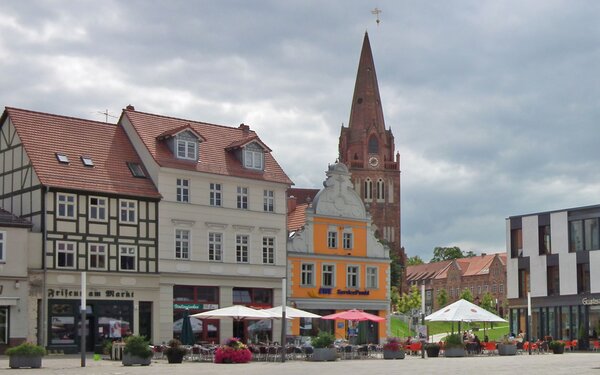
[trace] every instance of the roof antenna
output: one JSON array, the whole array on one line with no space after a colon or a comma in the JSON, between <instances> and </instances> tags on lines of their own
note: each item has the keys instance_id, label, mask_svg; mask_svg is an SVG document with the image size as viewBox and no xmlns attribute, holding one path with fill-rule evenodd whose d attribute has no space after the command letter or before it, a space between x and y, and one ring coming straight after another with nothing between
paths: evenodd
<instances>
[{"instance_id":1,"label":"roof antenna","mask_svg":"<svg viewBox=\"0 0 600 375\"><path fill-rule=\"evenodd\" d=\"M381 10L376 7L375 9L370 12L375 15L376 15L376 21L378 27L381 21L379 17L379 14L382 13L382 10Z\"/></svg>"},{"instance_id":2,"label":"roof antenna","mask_svg":"<svg viewBox=\"0 0 600 375\"><path fill-rule=\"evenodd\" d=\"M98 114L101 114L105 116L105 122L108 123L108 119L109 117L117 119L119 117L109 114L109 112L107 108L104 112L100 111L95 112Z\"/></svg>"}]
</instances>

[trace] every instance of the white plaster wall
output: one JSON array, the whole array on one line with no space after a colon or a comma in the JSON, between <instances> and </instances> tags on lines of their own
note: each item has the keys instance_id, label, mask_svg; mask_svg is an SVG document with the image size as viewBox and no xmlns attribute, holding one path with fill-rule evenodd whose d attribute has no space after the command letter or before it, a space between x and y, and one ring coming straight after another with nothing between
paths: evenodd
<instances>
[{"instance_id":1,"label":"white plaster wall","mask_svg":"<svg viewBox=\"0 0 600 375\"><path fill-rule=\"evenodd\" d=\"M561 212L557 212L550 215L551 235L551 252L554 254L568 254L568 216L566 211Z\"/></svg>"},{"instance_id":2,"label":"white plaster wall","mask_svg":"<svg viewBox=\"0 0 600 375\"><path fill-rule=\"evenodd\" d=\"M600 251L590 251L589 255L590 259L590 283L591 293L600 293Z\"/></svg>"},{"instance_id":3,"label":"white plaster wall","mask_svg":"<svg viewBox=\"0 0 600 375\"><path fill-rule=\"evenodd\" d=\"M577 294L577 276L576 253L568 253L566 254L560 254L559 263L560 291L560 295L568 295Z\"/></svg>"},{"instance_id":4,"label":"white plaster wall","mask_svg":"<svg viewBox=\"0 0 600 375\"><path fill-rule=\"evenodd\" d=\"M539 250L538 227L538 218L536 214L532 216L528 216L522 217L522 224L523 246L523 256L527 257L535 257L539 256Z\"/></svg>"}]
</instances>

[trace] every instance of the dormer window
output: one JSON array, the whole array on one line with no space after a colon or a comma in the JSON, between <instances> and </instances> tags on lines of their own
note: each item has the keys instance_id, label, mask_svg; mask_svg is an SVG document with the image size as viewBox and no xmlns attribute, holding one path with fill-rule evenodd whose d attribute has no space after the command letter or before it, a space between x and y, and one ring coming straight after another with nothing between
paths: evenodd
<instances>
[{"instance_id":1,"label":"dormer window","mask_svg":"<svg viewBox=\"0 0 600 375\"><path fill-rule=\"evenodd\" d=\"M175 143L175 150L177 158L181 159L198 161L198 139L192 133L188 132L182 132L176 136Z\"/></svg>"},{"instance_id":2,"label":"dormer window","mask_svg":"<svg viewBox=\"0 0 600 375\"><path fill-rule=\"evenodd\" d=\"M246 168L259 170L263 170L264 162L264 152L262 148L258 144L254 142L247 145L244 149L244 164Z\"/></svg>"}]
</instances>

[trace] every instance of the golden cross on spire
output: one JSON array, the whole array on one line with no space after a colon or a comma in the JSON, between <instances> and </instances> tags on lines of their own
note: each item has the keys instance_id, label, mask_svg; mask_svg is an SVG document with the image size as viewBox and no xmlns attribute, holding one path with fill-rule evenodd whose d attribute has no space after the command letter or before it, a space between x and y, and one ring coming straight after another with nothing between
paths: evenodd
<instances>
[{"instance_id":1,"label":"golden cross on spire","mask_svg":"<svg viewBox=\"0 0 600 375\"><path fill-rule=\"evenodd\" d=\"M375 9L370 12L375 15L376 15L376 21L378 27L380 22L379 14L382 13L382 10L381 10L376 7Z\"/></svg>"}]
</instances>

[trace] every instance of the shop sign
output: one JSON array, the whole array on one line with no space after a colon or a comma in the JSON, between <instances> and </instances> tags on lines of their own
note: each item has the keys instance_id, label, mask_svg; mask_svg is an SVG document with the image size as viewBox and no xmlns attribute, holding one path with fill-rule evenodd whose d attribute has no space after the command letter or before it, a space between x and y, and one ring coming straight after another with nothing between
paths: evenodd
<instances>
[{"instance_id":1,"label":"shop sign","mask_svg":"<svg viewBox=\"0 0 600 375\"><path fill-rule=\"evenodd\" d=\"M87 297L96 298L102 298L102 297L114 299L122 298L125 299L134 298L134 292L126 290L110 290L91 290L87 293ZM61 288L48 288L48 298L67 298L71 297L78 298L81 296L81 290L77 289Z\"/></svg>"},{"instance_id":2,"label":"shop sign","mask_svg":"<svg viewBox=\"0 0 600 375\"><path fill-rule=\"evenodd\" d=\"M583 298L582 300L582 304L585 305L600 305L600 298Z\"/></svg>"},{"instance_id":3,"label":"shop sign","mask_svg":"<svg viewBox=\"0 0 600 375\"><path fill-rule=\"evenodd\" d=\"M338 289L337 292L338 295L359 295L363 296L366 295L370 295L370 291L368 290L344 290Z\"/></svg>"},{"instance_id":4,"label":"shop sign","mask_svg":"<svg viewBox=\"0 0 600 375\"><path fill-rule=\"evenodd\" d=\"M216 304L184 304L174 303L173 306L174 309L179 309L200 310L209 310L218 309L220 305Z\"/></svg>"}]
</instances>

